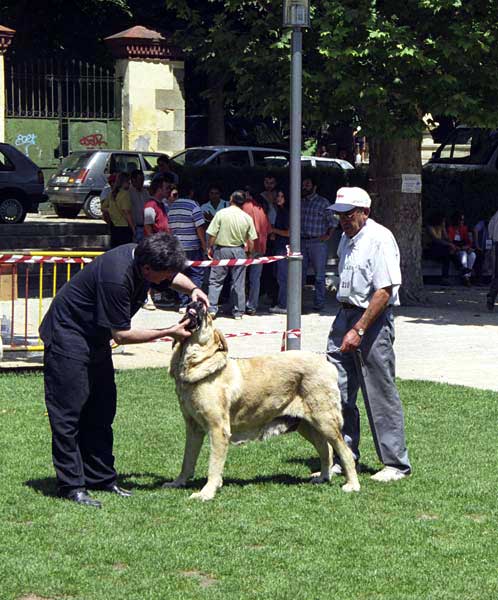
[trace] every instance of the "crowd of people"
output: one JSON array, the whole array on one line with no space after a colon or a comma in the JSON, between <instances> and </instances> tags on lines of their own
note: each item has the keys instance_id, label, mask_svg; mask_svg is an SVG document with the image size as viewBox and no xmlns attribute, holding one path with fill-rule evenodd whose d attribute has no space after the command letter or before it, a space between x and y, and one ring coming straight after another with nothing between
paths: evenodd
<instances>
[{"instance_id":1,"label":"crowd of people","mask_svg":"<svg viewBox=\"0 0 498 600\"><path fill-rule=\"evenodd\" d=\"M436 211L429 217L425 230L424 257L440 262L442 269L440 283L444 285L450 285L449 273L451 264L465 286L475 286L487 285L484 279L485 271L493 271L490 289L487 298L487 309L493 311L496 298L498 294L498 261L494 260L494 269L487 264L488 259L493 263L493 255L491 251L494 245L495 255L498 247L498 210L489 221L485 218L481 219L471 228L465 223L465 215L460 211L455 211L447 222L444 212Z\"/></svg>"},{"instance_id":2,"label":"crowd of people","mask_svg":"<svg viewBox=\"0 0 498 600\"><path fill-rule=\"evenodd\" d=\"M272 173L267 173L262 180L262 191L258 192L250 187L234 191L226 201L218 184L208 186L206 202L199 201L191 188L180 183L178 177L171 169L168 156L158 158L158 170L152 179L148 189L144 189L144 173L140 171L113 174L101 195L103 218L110 226L111 248L134 241L139 243L143 238L159 232L172 233L179 240L188 260L195 261L207 258L243 258L286 254L289 241L289 214L287 196ZM191 266L185 273L197 286L204 289L209 296L213 317L218 313L221 298L230 308L233 318L240 319L244 314L255 315L260 308L261 296L266 295L270 312L285 314L287 299L287 272L285 260L270 264L208 269ZM304 275L311 265L315 274L314 311L323 311L325 301L325 273L328 254L327 242L337 223L328 200L318 194L316 183L312 177L305 177L302 183L302 246ZM169 297L162 296L163 303L169 307L175 306L184 313L189 300L188 296L169 293ZM153 299L149 299L145 307L154 310Z\"/></svg>"},{"instance_id":3,"label":"crowd of people","mask_svg":"<svg viewBox=\"0 0 498 600\"><path fill-rule=\"evenodd\" d=\"M173 171L168 157L164 155L158 158L158 168L148 188L144 188L144 174L140 171L113 174L101 195L102 214L110 227L111 248L133 241L138 243L143 237L159 232L171 232L179 239L188 259L192 261L208 258L242 258L286 254L289 241L289 213L288 198L271 171L264 176L260 192L248 186L234 192L225 200L219 184L209 185L205 198L197 198L191 188L180 184L178 175ZM191 267L186 274L210 296L213 317L218 313L220 304L228 305L233 317L239 320L244 314L254 315L260 310L261 298L265 298L271 313L285 314L287 302L287 262L281 261L268 265L253 265L249 267L208 269ZM488 225L484 218L471 228L466 224L464 213L456 210L448 220L443 212L436 211L429 217L424 232L424 257L438 261L442 266L440 284L450 285L450 270L451 264L465 286L484 285L485 257L492 257L493 229L498 239L498 216L494 216ZM315 281L312 311L322 312L325 302L325 278L328 253L328 240L338 224L337 216L329 209L331 202L319 194L313 177L306 176L302 182L301 246L303 257L303 285L309 268L313 270ZM156 302L160 297L164 306L184 312L189 298L170 293L168 297L156 295ZM487 299L487 308L492 311L498 294L498 275L495 274ZM145 307L154 311L155 305L151 298Z\"/></svg>"}]
</instances>

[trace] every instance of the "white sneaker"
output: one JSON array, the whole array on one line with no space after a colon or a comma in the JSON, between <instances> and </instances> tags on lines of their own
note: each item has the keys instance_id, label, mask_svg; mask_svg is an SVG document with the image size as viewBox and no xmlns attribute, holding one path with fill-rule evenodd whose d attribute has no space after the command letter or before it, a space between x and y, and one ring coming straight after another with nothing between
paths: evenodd
<instances>
[{"instance_id":1,"label":"white sneaker","mask_svg":"<svg viewBox=\"0 0 498 600\"><path fill-rule=\"evenodd\" d=\"M342 465L338 463L335 464L334 463L330 470L330 475L331 477L344 475L343 474L343 472Z\"/></svg>"},{"instance_id":2,"label":"white sneaker","mask_svg":"<svg viewBox=\"0 0 498 600\"><path fill-rule=\"evenodd\" d=\"M393 481L397 481L407 477L409 475L396 468L395 467L385 466L383 469L371 476L371 479L378 482L387 483Z\"/></svg>"}]
</instances>

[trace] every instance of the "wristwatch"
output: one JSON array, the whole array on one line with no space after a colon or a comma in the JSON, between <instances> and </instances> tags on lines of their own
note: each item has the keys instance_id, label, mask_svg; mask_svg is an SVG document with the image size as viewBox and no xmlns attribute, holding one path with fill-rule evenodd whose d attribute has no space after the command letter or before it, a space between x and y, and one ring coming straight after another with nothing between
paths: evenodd
<instances>
[{"instance_id":1,"label":"wristwatch","mask_svg":"<svg viewBox=\"0 0 498 600\"><path fill-rule=\"evenodd\" d=\"M357 333L360 337L360 338L364 336L365 332L365 329L363 328L359 328L353 327L353 328Z\"/></svg>"}]
</instances>

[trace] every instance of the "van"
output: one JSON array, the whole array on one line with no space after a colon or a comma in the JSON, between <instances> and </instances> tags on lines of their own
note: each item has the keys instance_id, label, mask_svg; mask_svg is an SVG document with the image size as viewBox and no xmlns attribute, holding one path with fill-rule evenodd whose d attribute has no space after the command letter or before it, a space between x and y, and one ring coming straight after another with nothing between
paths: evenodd
<instances>
[{"instance_id":1,"label":"van","mask_svg":"<svg viewBox=\"0 0 498 600\"><path fill-rule=\"evenodd\" d=\"M431 171L438 169L450 169L460 171L476 170L490 172L496 172L498 168L498 130L464 126L458 126L449 135L445 141L441 144L427 164L423 166L424 170Z\"/></svg>"}]
</instances>

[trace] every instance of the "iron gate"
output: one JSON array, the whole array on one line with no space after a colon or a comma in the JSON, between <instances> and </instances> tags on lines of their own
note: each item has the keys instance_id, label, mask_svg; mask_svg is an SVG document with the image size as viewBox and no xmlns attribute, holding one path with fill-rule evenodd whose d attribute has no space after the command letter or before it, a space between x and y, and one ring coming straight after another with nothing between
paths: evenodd
<instances>
[{"instance_id":1,"label":"iron gate","mask_svg":"<svg viewBox=\"0 0 498 600\"><path fill-rule=\"evenodd\" d=\"M15 58L7 56L5 68L6 124L6 140L35 161L41 168L50 170L57 167L60 159L75 150L102 147L121 148L121 100L122 80L107 68L75 60L68 62L50 59L27 62L16 62Z\"/></svg>"}]
</instances>

